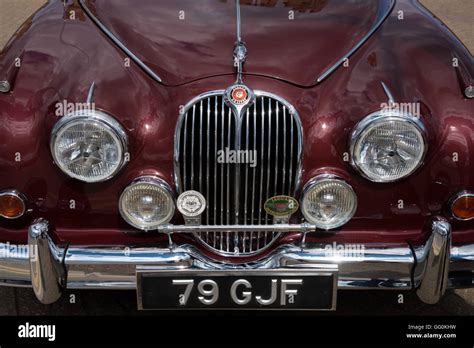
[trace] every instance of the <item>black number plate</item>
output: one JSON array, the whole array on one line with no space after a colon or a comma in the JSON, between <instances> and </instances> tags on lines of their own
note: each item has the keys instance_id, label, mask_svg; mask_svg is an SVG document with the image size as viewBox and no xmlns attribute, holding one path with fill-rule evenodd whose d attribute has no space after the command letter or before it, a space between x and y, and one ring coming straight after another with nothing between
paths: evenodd
<instances>
[{"instance_id":1,"label":"black number plate","mask_svg":"<svg viewBox=\"0 0 474 348\"><path fill-rule=\"evenodd\" d=\"M335 310L337 283L337 272L333 271L293 270L259 270L227 271L157 271L137 270L137 276L139 309L295 309L318 310Z\"/></svg>"}]
</instances>

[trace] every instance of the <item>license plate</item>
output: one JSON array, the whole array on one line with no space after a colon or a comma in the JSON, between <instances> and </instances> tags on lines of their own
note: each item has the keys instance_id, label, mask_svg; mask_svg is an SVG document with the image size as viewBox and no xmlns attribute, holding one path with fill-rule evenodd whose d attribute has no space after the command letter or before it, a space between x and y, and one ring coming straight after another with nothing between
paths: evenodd
<instances>
[{"instance_id":1,"label":"license plate","mask_svg":"<svg viewBox=\"0 0 474 348\"><path fill-rule=\"evenodd\" d=\"M138 306L140 310L201 309L274 309L315 310L335 310L337 294L337 271L291 270L254 270L234 271L178 270L174 271L146 270L137 270L137 288Z\"/></svg>"}]
</instances>

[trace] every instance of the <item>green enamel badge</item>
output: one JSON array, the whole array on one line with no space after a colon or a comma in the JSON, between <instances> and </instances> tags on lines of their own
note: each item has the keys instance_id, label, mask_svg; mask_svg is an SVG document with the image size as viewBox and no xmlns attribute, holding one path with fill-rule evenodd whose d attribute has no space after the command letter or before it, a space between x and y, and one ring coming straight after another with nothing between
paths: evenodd
<instances>
[{"instance_id":1,"label":"green enamel badge","mask_svg":"<svg viewBox=\"0 0 474 348\"><path fill-rule=\"evenodd\" d=\"M277 217L282 217L289 216L293 214L298 210L299 206L298 202L294 197L287 196L281 195L283 196L275 196L270 198L265 202L264 207L265 211L270 215Z\"/></svg>"}]
</instances>

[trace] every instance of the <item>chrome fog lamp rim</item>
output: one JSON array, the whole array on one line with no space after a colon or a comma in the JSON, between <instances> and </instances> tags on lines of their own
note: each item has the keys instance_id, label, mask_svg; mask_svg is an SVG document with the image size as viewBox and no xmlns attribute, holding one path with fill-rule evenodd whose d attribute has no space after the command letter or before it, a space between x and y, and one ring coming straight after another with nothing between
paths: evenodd
<instances>
[{"instance_id":1,"label":"chrome fog lamp rim","mask_svg":"<svg viewBox=\"0 0 474 348\"><path fill-rule=\"evenodd\" d=\"M413 115L409 113L405 113L389 109L387 110L379 110L363 118L354 128L350 137L350 144L351 164L354 169L358 171L361 176L373 182L384 183L396 182L401 180L412 174L422 166L427 152L428 146L427 133L426 128L421 118ZM418 163L409 173L401 177L394 179L388 179L378 178L374 176L367 175L360 166L360 154L355 152L358 144L363 138L365 134L371 130L371 128L379 123L391 121L399 121L408 123L414 126L420 133L423 144L423 150Z\"/></svg>"},{"instance_id":2,"label":"chrome fog lamp rim","mask_svg":"<svg viewBox=\"0 0 474 348\"><path fill-rule=\"evenodd\" d=\"M125 155L128 151L128 138L126 133L118 121L111 116L102 111L98 110L87 109L65 115L56 122L51 133L50 146L50 150L53 157L54 161L61 171L70 177L85 182L90 183L103 182L108 180L115 176L126 164ZM99 123L112 133L118 141L121 149L120 163L114 171L107 176L97 179L82 177L69 172L62 164L62 163L57 157L55 144L61 132L64 128L72 123L82 122L81 121L86 123L97 122Z\"/></svg>"},{"instance_id":3,"label":"chrome fog lamp rim","mask_svg":"<svg viewBox=\"0 0 474 348\"><path fill-rule=\"evenodd\" d=\"M314 177L307 182L303 188L301 196L300 205L301 211L306 221L307 221L315 225L319 228L325 230L329 230L334 229L340 227L344 225L352 219L355 214L358 205L358 201L357 196L353 188L347 181L340 177L334 174L321 174ZM350 212L344 219L340 220L335 224L326 225L322 224L318 221L312 217L312 215L307 212L304 202L305 202L305 198L309 191L317 185L319 185L326 182L336 182L340 184L345 187L352 196L354 200L354 204Z\"/></svg>"},{"instance_id":4,"label":"chrome fog lamp rim","mask_svg":"<svg viewBox=\"0 0 474 348\"><path fill-rule=\"evenodd\" d=\"M157 229L161 225L169 223L173 217L175 213L176 208L175 204L174 193L168 183L159 177L155 176L148 175L146 176L142 176L135 179L124 189L119 199L119 210L120 214L125 221L130 225L138 229L146 231ZM123 199L128 190L135 186L139 184L145 184L143 183L154 185L162 189L165 193L170 203L171 209L169 213L166 218L159 222L151 226L140 225L136 223L129 218L122 205L123 203Z\"/></svg>"}]
</instances>

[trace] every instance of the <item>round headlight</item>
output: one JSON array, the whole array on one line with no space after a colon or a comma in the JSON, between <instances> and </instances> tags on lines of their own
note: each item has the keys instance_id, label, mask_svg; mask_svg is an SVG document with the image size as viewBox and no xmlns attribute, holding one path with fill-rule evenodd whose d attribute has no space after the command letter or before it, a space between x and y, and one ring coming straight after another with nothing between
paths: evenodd
<instances>
[{"instance_id":1,"label":"round headlight","mask_svg":"<svg viewBox=\"0 0 474 348\"><path fill-rule=\"evenodd\" d=\"M89 183L105 181L114 176L124 165L124 155L127 150L127 139L126 134L118 122L103 112L92 110L86 110L78 113L65 116L59 120L52 131L51 144L51 151L55 162L64 173L73 178Z\"/></svg>"},{"instance_id":2,"label":"round headlight","mask_svg":"<svg viewBox=\"0 0 474 348\"><path fill-rule=\"evenodd\" d=\"M378 112L363 119L355 128L351 137L351 144L352 164L368 179L375 182L393 182L412 174L422 163L426 150L425 131L424 126L420 119L408 114L402 114Z\"/></svg>"},{"instance_id":3,"label":"round headlight","mask_svg":"<svg viewBox=\"0 0 474 348\"><path fill-rule=\"evenodd\" d=\"M124 220L134 227L144 230L152 230L163 224L167 223L173 218L175 207L174 202L170 187L162 180L156 177L141 177L133 181L123 192L120 198L119 205L120 213Z\"/></svg>"},{"instance_id":4,"label":"round headlight","mask_svg":"<svg viewBox=\"0 0 474 348\"><path fill-rule=\"evenodd\" d=\"M339 227L348 222L354 215L357 208L357 198L355 193L351 186L343 180L331 175L322 175L314 178L305 185L302 196L301 209L304 216L307 221L315 225L319 228L327 230Z\"/></svg>"}]
</instances>

